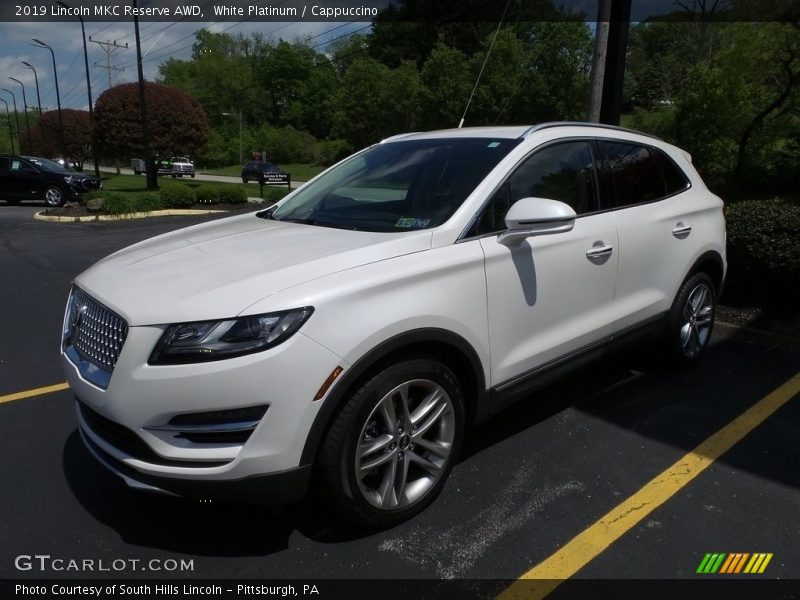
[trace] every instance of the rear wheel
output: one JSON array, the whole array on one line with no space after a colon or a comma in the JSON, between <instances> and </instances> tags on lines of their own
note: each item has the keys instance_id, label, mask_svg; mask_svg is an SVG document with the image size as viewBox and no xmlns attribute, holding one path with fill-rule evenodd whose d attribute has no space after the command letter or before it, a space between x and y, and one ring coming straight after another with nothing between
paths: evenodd
<instances>
[{"instance_id":1,"label":"rear wheel","mask_svg":"<svg viewBox=\"0 0 800 600\"><path fill-rule=\"evenodd\" d=\"M666 349L673 360L679 364L686 365L695 363L707 347L713 327L716 309L716 294L713 282L707 273L700 272L693 275L684 282L677 294L668 316L666 339Z\"/></svg>"},{"instance_id":2,"label":"rear wheel","mask_svg":"<svg viewBox=\"0 0 800 600\"><path fill-rule=\"evenodd\" d=\"M65 201L65 196L63 190L59 186L51 185L45 189L44 199L48 206L55 207L59 207L63 205Z\"/></svg>"},{"instance_id":3,"label":"rear wheel","mask_svg":"<svg viewBox=\"0 0 800 600\"><path fill-rule=\"evenodd\" d=\"M336 418L326 437L321 458L323 477L343 516L356 525L372 529L388 527L412 517L433 501L440 492L457 456L463 436L464 414L461 387L453 374L445 365L433 360L420 358L400 362L386 368L366 382L354 393Z\"/></svg>"}]
</instances>

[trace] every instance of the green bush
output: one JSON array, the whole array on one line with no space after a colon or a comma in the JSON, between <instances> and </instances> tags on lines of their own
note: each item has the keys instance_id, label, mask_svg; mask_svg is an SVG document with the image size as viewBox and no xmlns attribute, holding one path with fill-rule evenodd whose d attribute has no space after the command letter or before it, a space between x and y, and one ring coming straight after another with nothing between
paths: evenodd
<instances>
[{"instance_id":1,"label":"green bush","mask_svg":"<svg viewBox=\"0 0 800 600\"><path fill-rule=\"evenodd\" d=\"M204 204L215 204L220 202L220 186L209 184L203 184L194 189L197 203Z\"/></svg>"},{"instance_id":2,"label":"green bush","mask_svg":"<svg viewBox=\"0 0 800 600\"><path fill-rule=\"evenodd\" d=\"M793 283L800 280L800 206L777 198L772 200L759 200L745 201L730 205L727 214L729 271L727 280L728 292L725 297L750 302L754 301L774 305L793 303L800 299L800 292Z\"/></svg>"},{"instance_id":3,"label":"green bush","mask_svg":"<svg viewBox=\"0 0 800 600\"><path fill-rule=\"evenodd\" d=\"M161 196L158 192L144 192L135 196L134 199L135 212L149 212L163 209L164 205Z\"/></svg>"},{"instance_id":4,"label":"green bush","mask_svg":"<svg viewBox=\"0 0 800 600\"><path fill-rule=\"evenodd\" d=\"M109 215L120 215L141 212L149 212L162 209L163 205L160 195L156 192L147 192L140 194L122 194L110 192L104 195L105 200L104 209Z\"/></svg>"},{"instance_id":5,"label":"green bush","mask_svg":"<svg viewBox=\"0 0 800 600\"><path fill-rule=\"evenodd\" d=\"M219 202L225 204L241 204L247 202L247 194L244 189L238 186L226 185L228 186L219 186L218 191Z\"/></svg>"},{"instance_id":6,"label":"green bush","mask_svg":"<svg viewBox=\"0 0 800 600\"><path fill-rule=\"evenodd\" d=\"M280 200L287 195L291 191L287 188L283 187L265 187L264 192L264 200L269 202L274 203Z\"/></svg>"},{"instance_id":7,"label":"green bush","mask_svg":"<svg viewBox=\"0 0 800 600\"><path fill-rule=\"evenodd\" d=\"M168 208L182 208L192 206L196 201L195 190L187 185L176 183L168 183L161 186L161 198L164 206Z\"/></svg>"},{"instance_id":8,"label":"green bush","mask_svg":"<svg viewBox=\"0 0 800 600\"><path fill-rule=\"evenodd\" d=\"M134 212L133 199L130 194L119 194L111 192L104 194L104 210L111 215L117 215L128 214Z\"/></svg>"}]
</instances>

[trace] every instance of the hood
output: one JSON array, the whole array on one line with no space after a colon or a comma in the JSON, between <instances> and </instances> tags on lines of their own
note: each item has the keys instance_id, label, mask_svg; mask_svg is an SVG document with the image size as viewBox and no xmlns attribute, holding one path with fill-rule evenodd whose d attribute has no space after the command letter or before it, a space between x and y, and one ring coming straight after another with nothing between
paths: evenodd
<instances>
[{"instance_id":1,"label":"hood","mask_svg":"<svg viewBox=\"0 0 800 600\"><path fill-rule=\"evenodd\" d=\"M261 219L250 213L180 230L141 242L113 254L97 263L75 279L76 285L125 318L131 326L217 319L236 316L258 301L293 286L327 275L363 265L431 248L431 232L383 233L359 232Z\"/></svg>"}]
</instances>

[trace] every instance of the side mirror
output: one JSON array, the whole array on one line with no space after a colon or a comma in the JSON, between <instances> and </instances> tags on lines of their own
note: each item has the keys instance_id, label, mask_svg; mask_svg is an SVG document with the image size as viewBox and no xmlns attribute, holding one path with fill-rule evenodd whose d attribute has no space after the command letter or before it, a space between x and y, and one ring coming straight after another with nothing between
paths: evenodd
<instances>
[{"instance_id":1,"label":"side mirror","mask_svg":"<svg viewBox=\"0 0 800 600\"><path fill-rule=\"evenodd\" d=\"M528 237L561 233L567 232L573 229L576 213L569 205L559 201L543 198L526 197L513 204L506 215L505 223L508 230L498 235L498 243L508 246L516 246Z\"/></svg>"}]
</instances>

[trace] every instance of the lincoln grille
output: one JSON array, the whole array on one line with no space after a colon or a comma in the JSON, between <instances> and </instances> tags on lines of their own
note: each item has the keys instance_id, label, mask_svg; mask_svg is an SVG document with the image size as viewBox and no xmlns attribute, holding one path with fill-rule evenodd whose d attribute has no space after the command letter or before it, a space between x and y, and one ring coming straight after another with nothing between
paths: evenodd
<instances>
[{"instance_id":1,"label":"lincoln grille","mask_svg":"<svg viewBox=\"0 0 800 600\"><path fill-rule=\"evenodd\" d=\"M64 343L65 347L72 345L82 358L109 373L113 371L128 333L128 326L124 319L95 300L78 288L73 288L69 308L66 337Z\"/></svg>"}]
</instances>

